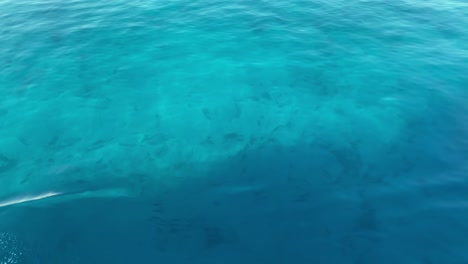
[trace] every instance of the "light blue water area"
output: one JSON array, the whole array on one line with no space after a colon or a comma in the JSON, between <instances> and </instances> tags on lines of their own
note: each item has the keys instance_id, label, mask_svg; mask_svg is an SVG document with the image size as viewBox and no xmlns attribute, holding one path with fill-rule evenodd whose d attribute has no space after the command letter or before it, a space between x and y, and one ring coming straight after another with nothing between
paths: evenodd
<instances>
[{"instance_id":1,"label":"light blue water area","mask_svg":"<svg viewBox=\"0 0 468 264\"><path fill-rule=\"evenodd\" d=\"M247 263L335 263L374 264L378 263L451 264L468 263L468 4L465 0L398 1L292 0L284 1L262 0L107 0L0 0L0 263L178 263L182 264Z\"/></svg>"}]
</instances>

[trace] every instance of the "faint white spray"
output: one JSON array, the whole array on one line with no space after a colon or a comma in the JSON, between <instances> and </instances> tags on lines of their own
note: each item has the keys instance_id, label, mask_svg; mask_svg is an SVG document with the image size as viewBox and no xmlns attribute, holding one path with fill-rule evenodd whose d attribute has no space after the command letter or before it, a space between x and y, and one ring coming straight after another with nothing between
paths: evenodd
<instances>
[{"instance_id":1,"label":"faint white spray","mask_svg":"<svg viewBox=\"0 0 468 264\"><path fill-rule=\"evenodd\" d=\"M13 264L20 263L24 253L22 248L17 238L17 237L10 233L0 232L0 264Z\"/></svg>"}]
</instances>

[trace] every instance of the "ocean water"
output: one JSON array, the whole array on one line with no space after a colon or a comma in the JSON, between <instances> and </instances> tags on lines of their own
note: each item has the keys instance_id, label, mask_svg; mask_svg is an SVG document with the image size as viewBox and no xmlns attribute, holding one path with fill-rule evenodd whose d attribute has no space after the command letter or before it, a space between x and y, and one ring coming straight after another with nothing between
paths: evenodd
<instances>
[{"instance_id":1,"label":"ocean water","mask_svg":"<svg viewBox=\"0 0 468 264\"><path fill-rule=\"evenodd\" d=\"M292 0L284 1L262 0L106 0L0 0L0 263L18 264L133 263L228 264L247 263L457 264L468 263L468 3L464 0L357 0Z\"/></svg>"}]
</instances>

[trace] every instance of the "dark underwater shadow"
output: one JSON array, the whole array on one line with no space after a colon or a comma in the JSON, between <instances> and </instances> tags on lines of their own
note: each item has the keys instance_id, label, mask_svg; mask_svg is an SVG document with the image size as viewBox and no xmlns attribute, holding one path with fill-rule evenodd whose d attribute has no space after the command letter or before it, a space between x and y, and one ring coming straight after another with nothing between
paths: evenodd
<instances>
[{"instance_id":1,"label":"dark underwater shadow","mask_svg":"<svg viewBox=\"0 0 468 264\"><path fill-rule=\"evenodd\" d=\"M195 164L180 169L188 175L173 186L141 186L149 183L152 175L148 174L128 178L128 185L144 191L125 196L114 195L88 196L57 196L49 199L0 208L0 231L14 234L22 244L23 252L18 263L241 263L394 263L398 261L424 263L428 259L443 260L465 260L463 236L468 230L465 220L467 216L458 210L433 207L424 201L429 198L426 186L413 185L427 172L450 172L446 164L423 163L407 152L418 144L395 144L371 160L362 156L358 148L324 142L303 144L292 147L285 147L273 141L247 148L228 159L208 164Z\"/></svg>"}]
</instances>

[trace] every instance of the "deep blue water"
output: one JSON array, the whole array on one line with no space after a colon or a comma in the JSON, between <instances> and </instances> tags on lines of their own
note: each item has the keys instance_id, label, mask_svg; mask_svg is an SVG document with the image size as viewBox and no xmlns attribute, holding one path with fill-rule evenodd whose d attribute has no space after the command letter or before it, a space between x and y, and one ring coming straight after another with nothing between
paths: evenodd
<instances>
[{"instance_id":1,"label":"deep blue water","mask_svg":"<svg viewBox=\"0 0 468 264\"><path fill-rule=\"evenodd\" d=\"M0 0L0 264L23 263L71 264L90 263L271 264L275 263L428 264L468 264L468 3L464 0L369 0L365 1L325 0L141 0L133 1L111 0Z\"/></svg>"}]
</instances>

